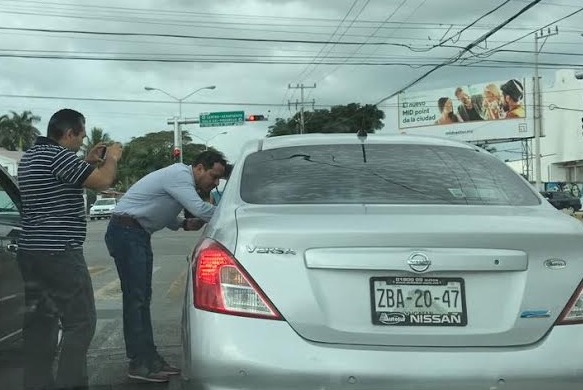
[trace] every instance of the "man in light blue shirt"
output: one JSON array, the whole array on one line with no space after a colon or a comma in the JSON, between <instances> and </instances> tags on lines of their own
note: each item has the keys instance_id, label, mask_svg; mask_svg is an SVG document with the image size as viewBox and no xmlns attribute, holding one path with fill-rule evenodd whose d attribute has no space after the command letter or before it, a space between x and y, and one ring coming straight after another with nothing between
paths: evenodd
<instances>
[{"instance_id":1,"label":"man in light blue shirt","mask_svg":"<svg viewBox=\"0 0 583 390\"><path fill-rule=\"evenodd\" d=\"M199 155L191 166L180 163L175 164L148 174L133 185L122 198L114 210L104 238L110 255L114 258L121 283L123 298L123 323L127 357L130 359L128 374L130 378L153 382L167 382L170 375L178 375L180 370L170 365L158 354L153 338L150 310L153 258L150 235L164 228L172 229L197 230L210 220L216 207L202 200L198 193L208 193L219 184L219 179L224 176L226 162L222 154L214 151L205 151ZM179 216L184 208L195 218L183 218Z\"/></svg>"}]
</instances>

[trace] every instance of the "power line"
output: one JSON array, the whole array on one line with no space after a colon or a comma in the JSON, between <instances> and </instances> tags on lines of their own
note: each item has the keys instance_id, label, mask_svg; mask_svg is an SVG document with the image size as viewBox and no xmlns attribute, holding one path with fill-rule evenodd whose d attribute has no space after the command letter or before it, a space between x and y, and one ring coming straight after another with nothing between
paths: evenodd
<instances>
[{"instance_id":1,"label":"power line","mask_svg":"<svg viewBox=\"0 0 583 390\"><path fill-rule=\"evenodd\" d=\"M0 53L14 54L17 53L25 53L35 55L62 55L66 54L78 56L95 56L99 55L110 56L151 56L151 58L145 57L140 57L144 59L154 59L159 55L167 57L189 57L193 60L200 58L223 60L242 58L247 59L251 58L258 59L308 60L314 58L310 55L270 55L256 54L252 55L246 54L208 54L170 53L166 52L162 53L144 52L94 51L52 50L22 49L0 49ZM391 60L406 61L412 64L418 63L425 65L430 61L447 60L443 57L381 55L373 56L369 55L355 56L348 54L344 55L327 56L328 60L346 61L352 59L382 61ZM583 53L565 52L552 52L544 51L539 54L579 57L583 57ZM524 64L529 62L514 60L485 60L482 62L499 62ZM520 53L533 54L535 51L527 50L508 50L504 49L499 52ZM376 64L371 61L370 65ZM96 59L100 57L90 57ZM182 59L190 59L188 58L179 58ZM312 60L307 63L311 64Z\"/></svg>"},{"instance_id":2,"label":"power line","mask_svg":"<svg viewBox=\"0 0 583 390\"><path fill-rule=\"evenodd\" d=\"M474 54L470 56L463 59L465 61L475 57L482 58L489 57L497 52L501 49L519 41L530 36L538 31L549 27L560 22L569 18L583 11L583 6L575 11L572 12L567 15L560 18L546 25L529 32L517 38L507 42L488 51L486 53Z\"/></svg>"},{"instance_id":3,"label":"power line","mask_svg":"<svg viewBox=\"0 0 583 390\"><path fill-rule=\"evenodd\" d=\"M36 99L53 100L76 101L106 102L125 103L163 104L176 104L176 101L160 100L130 99L102 98L76 97L53 96L43 95L32 95L10 94L0 94L0 98L13 98ZM247 102L213 102L191 101L183 102L184 105L213 105L236 106L275 107L280 107L281 105L273 103ZM321 106L325 108L329 106Z\"/></svg>"},{"instance_id":4,"label":"power line","mask_svg":"<svg viewBox=\"0 0 583 390\"><path fill-rule=\"evenodd\" d=\"M579 5L563 3L557 3L549 1L545 1L544 4L545 5L549 5L567 8L568 7L574 8L578 8L581 6ZM515 0L513 1L526 3L529 1L527 0Z\"/></svg>"},{"instance_id":5,"label":"power line","mask_svg":"<svg viewBox=\"0 0 583 390\"><path fill-rule=\"evenodd\" d=\"M453 35L459 37L466 31L475 25L481 20L494 13L500 8L504 6L510 2L512 0L506 0L501 4L497 7L484 14L465 27L460 31ZM446 42L451 40L453 43L453 36L446 39L441 40L441 42L436 46L439 46L445 44Z\"/></svg>"},{"instance_id":6,"label":"power line","mask_svg":"<svg viewBox=\"0 0 583 390\"><path fill-rule=\"evenodd\" d=\"M497 32L540 2L542 0L534 0L514 15L497 26L468 45L457 55L449 61L443 63L436 66L408 84L403 88L384 98L375 104L376 105L395 96L418 83L439 69L455 62L461 58L465 53L469 52L480 43Z\"/></svg>"},{"instance_id":7,"label":"power line","mask_svg":"<svg viewBox=\"0 0 583 390\"><path fill-rule=\"evenodd\" d=\"M68 101L87 101L91 102L120 103L153 104L171 104L175 105L176 101L162 100L130 99L112 98L101 98L81 97L61 96L39 95L9 94L0 94L0 98L21 99L55 100ZM280 104L256 102L213 102L193 101L183 102L184 105L220 105L243 106L266 107L278 107L282 106L287 107L287 104ZM566 89L548 90L543 92L546 94L557 93L562 93L572 91L580 91L580 88L568 88ZM398 108L401 106L397 103L393 104L386 103L378 106L385 108ZM316 104L315 107L331 107L339 104ZM431 107L438 107L435 101L425 101ZM542 107L547 110L552 110L549 106ZM526 107L530 107L534 104L525 104Z\"/></svg>"},{"instance_id":8,"label":"power line","mask_svg":"<svg viewBox=\"0 0 583 390\"><path fill-rule=\"evenodd\" d=\"M330 43L344 22L348 17L356 5L359 0L354 0L354 1L342 20L338 24L335 30L330 36L328 40L328 44ZM325 49L327 45L323 45L313 59L312 64L308 64L298 75L298 76L295 78L299 80L302 76L313 64ZM294 98L293 97L298 89L293 89L288 87L286 91L282 100L282 104L285 101L292 90L290 98ZM280 112L284 109L281 107L276 116L276 118L279 117ZM292 109L288 102L288 109ZM302 95L302 103L304 99ZM303 96L303 89L302 94Z\"/></svg>"},{"instance_id":9,"label":"power line","mask_svg":"<svg viewBox=\"0 0 583 390\"><path fill-rule=\"evenodd\" d=\"M155 19L129 19L116 16L99 16L73 15L50 13L49 11L39 12L13 11L0 8L0 13L19 15L51 17L90 20L111 21L125 23L168 26L183 27L199 27L207 29L230 30L257 32L268 32L286 34L301 34L324 35L330 35L326 32L305 31L278 29L269 29L257 28L257 26L265 26L282 27L282 25L263 23L253 23L250 28L249 23L233 22L215 22L197 21L172 23L168 21L158 21ZM426 28L417 26L404 26L402 30L426 30ZM330 26L308 25L303 25L300 27L309 28L327 28ZM363 38L367 36L360 34L348 34L346 36ZM236 25L244 27L226 27L223 25ZM370 29L370 26L361 26L358 28L366 29Z\"/></svg>"},{"instance_id":10,"label":"power line","mask_svg":"<svg viewBox=\"0 0 583 390\"><path fill-rule=\"evenodd\" d=\"M142 44L187 47L192 48L192 44L188 43L152 41L140 40L121 39L98 37L80 36L59 34L57 35L44 35L44 38L51 38L58 39L63 38L79 40L85 40L134 44L135 43ZM249 51L249 46L237 46L215 43L211 44L201 43L197 43L197 46L225 48ZM378 36L378 38L391 38L398 42L409 41L419 41L426 43L428 38L417 38L409 36L392 36L388 37L382 36ZM0 34L9 35L38 37L38 34L33 32L29 33L10 32L6 31L0 31ZM553 45L576 45L580 46L580 42L553 41ZM298 49L286 48L285 50L291 52L295 52L316 53L316 50ZM263 47L255 45L251 50L264 51L273 51L273 48L267 46ZM408 47L408 49L418 52L423 52L432 46L427 46L427 48L418 48ZM509 41L489 40L490 43L505 43ZM471 40L465 40L461 39L457 42L471 42ZM366 35L353 35L360 37L369 37ZM452 46L461 49L461 46ZM578 37L581 32L576 32ZM337 54L344 54L343 51ZM347 52L345 54L349 54L353 52ZM453 47L451 46L442 46L445 47Z\"/></svg>"},{"instance_id":11,"label":"power line","mask_svg":"<svg viewBox=\"0 0 583 390\"><path fill-rule=\"evenodd\" d=\"M289 21L291 25L295 26L300 22L317 22L337 24L341 19L306 17L296 17L272 15L248 14L197 12L180 9L171 10L167 9L138 8L87 4L36 1L29 0L4 0L3 3L8 3L13 2L19 5L28 4L38 4L44 11L47 5L50 6L79 8L79 11L88 12L82 9L100 10L112 12L115 16L125 12L131 15L140 14L167 15L172 15L191 18L194 17L199 17L205 20L209 18L233 18L237 20L244 19L283 21ZM433 22L425 21L423 22L409 22L408 25L415 25L424 30L444 29L445 28L442 22ZM361 20L356 23L361 24L377 25L383 21L379 20ZM481 24L473 26L477 28L489 29L496 25L490 24ZM533 26L514 26L507 29L526 29L531 30ZM281 22L277 22L263 25L267 25L280 26ZM402 21L388 22L394 24L403 25ZM455 27L459 26L463 27L463 24L448 24ZM545 2L545 4L552 5L562 5L555 3ZM517 1L529 1L527 0L514 0ZM247 24L245 21L239 24ZM564 5L566 7L572 5ZM254 24L258 24L256 20Z\"/></svg>"},{"instance_id":12,"label":"power line","mask_svg":"<svg viewBox=\"0 0 583 390\"><path fill-rule=\"evenodd\" d=\"M274 59L270 60L246 59L243 56L240 60L227 57L223 58L168 58L168 54L161 54L159 58L153 57L147 58L111 56L112 57L98 56L41 54L0 53L0 58L56 60L72 60L118 62L140 62L147 63L151 62L164 63L201 63L224 64L245 64L268 65L302 65L311 64L310 60L301 59L293 60L282 60ZM473 68L486 68L490 67L507 68L532 68L532 63L528 61L483 60L476 64L455 63L450 60L444 63L421 62L416 64L409 60L394 62L379 61L375 62L357 61L346 62L344 59L322 62L319 65L335 66L345 64L353 66L403 66L412 68L439 67L447 66ZM581 63L540 62L541 68L554 69L564 67L580 67ZM400 93L414 84L412 84L382 100L386 100ZM480 63L487 63L491 65L480 65Z\"/></svg>"},{"instance_id":13,"label":"power line","mask_svg":"<svg viewBox=\"0 0 583 390\"><path fill-rule=\"evenodd\" d=\"M348 26L336 41L343 39L346 34L354 24L368 5L371 0L366 0L366 1ZM321 56L320 62L323 62L324 59L328 57L333 49L337 45L331 44L326 54L322 58ZM315 64L312 68L309 73L307 73L303 79L300 79L300 81L303 81L309 77L314 72L318 65L319 64ZM357 1L356 0L343 21L338 27L336 31L333 34L330 39L331 40L336 32L347 17L352 9L356 5ZM317 59L316 55L314 63ZM322 50L325 48L323 46Z\"/></svg>"},{"instance_id":14,"label":"power line","mask_svg":"<svg viewBox=\"0 0 583 390\"><path fill-rule=\"evenodd\" d=\"M166 38L189 39L232 41L248 42L259 43L257 42L272 43L317 44L327 44L330 42L318 40L282 39L254 38L228 37L207 36L199 35L171 34L151 33L129 32L108 32L104 31L72 30L50 29L33 28L11 27L0 27L0 30L22 31L48 33L67 34L93 35L114 36L134 36L155 37ZM377 42L335 41L334 44L354 46L360 45L381 46L394 46L410 48L409 45L399 43Z\"/></svg>"},{"instance_id":15,"label":"power line","mask_svg":"<svg viewBox=\"0 0 583 390\"><path fill-rule=\"evenodd\" d=\"M372 37L376 35L385 24L389 22L392 17L397 13L408 0L403 0L397 7L374 31L366 38L365 43L369 41ZM361 50L364 45L359 45L351 54L343 64L340 64L329 72L320 78L319 77L318 83L333 73L346 63L350 57L355 55Z\"/></svg>"},{"instance_id":16,"label":"power line","mask_svg":"<svg viewBox=\"0 0 583 390\"><path fill-rule=\"evenodd\" d=\"M333 31L328 40L328 43L320 48L319 52L315 55L313 61L315 62L327 46L332 40L335 36L344 22L348 17L358 2L358 0L354 0L351 6L343 18L339 23L334 31ZM296 78L299 80L305 72L309 69L311 65L307 65L300 73ZM289 87L285 94L291 89Z\"/></svg>"}]
</instances>

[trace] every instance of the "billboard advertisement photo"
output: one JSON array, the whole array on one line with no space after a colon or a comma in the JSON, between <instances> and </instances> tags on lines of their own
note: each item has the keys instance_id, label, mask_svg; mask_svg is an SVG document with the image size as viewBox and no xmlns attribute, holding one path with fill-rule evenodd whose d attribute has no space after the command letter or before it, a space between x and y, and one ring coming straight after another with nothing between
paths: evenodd
<instances>
[{"instance_id":1,"label":"billboard advertisement photo","mask_svg":"<svg viewBox=\"0 0 583 390\"><path fill-rule=\"evenodd\" d=\"M532 81L524 79L511 79L504 81L496 81L467 85L462 84L442 89L427 91L403 92L398 97L398 118L400 133L442 136L468 141L507 140L511 139L530 138L534 136L534 124L532 103L528 107L526 103L532 100Z\"/></svg>"}]
</instances>

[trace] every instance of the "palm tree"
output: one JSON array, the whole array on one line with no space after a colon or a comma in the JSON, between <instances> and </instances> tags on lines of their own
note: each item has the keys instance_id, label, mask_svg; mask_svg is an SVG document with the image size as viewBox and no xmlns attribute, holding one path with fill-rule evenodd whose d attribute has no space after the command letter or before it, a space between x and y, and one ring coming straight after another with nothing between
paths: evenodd
<instances>
[{"instance_id":1,"label":"palm tree","mask_svg":"<svg viewBox=\"0 0 583 390\"><path fill-rule=\"evenodd\" d=\"M0 147L4 148L9 149L6 145L11 137L10 130L11 126L10 119L8 115L2 114L4 115L0 115Z\"/></svg>"},{"instance_id":2,"label":"palm tree","mask_svg":"<svg viewBox=\"0 0 583 390\"><path fill-rule=\"evenodd\" d=\"M38 129L33 125L41 120L40 116L33 115L31 111L25 111L20 114L11 110L11 117L3 114L0 118L0 146L10 150L25 150L31 147L40 133Z\"/></svg>"},{"instance_id":3,"label":"palm tree","mask_svg":"<svg viewBox=\"0 0 583 390\"><path fill-rule=\"evenodd\" d=\"M112 141L108 133L102 129L97 127L93 127L90 132L87 138L85 139L84 144L81 149L83 156L86 156L88 152L92 150L97 144L102 143L108 144Z\"/></svg>"}]
</instances>

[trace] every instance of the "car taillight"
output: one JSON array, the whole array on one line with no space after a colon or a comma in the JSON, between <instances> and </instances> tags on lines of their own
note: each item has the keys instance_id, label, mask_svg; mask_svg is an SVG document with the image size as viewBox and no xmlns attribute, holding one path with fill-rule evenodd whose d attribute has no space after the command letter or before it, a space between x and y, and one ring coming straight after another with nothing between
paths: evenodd
<instances>
[{"instance_id":1,"label":"car taillight","mask_svg":"<svg viewBox=\"0 0 583 390\"><path fill-rule=\"evenodd\" d=\"M233 257L228 250L213 240L206 239L196 250L193 261L193 288L194 306L198 309L232 315L279 320L283 319L277 310L257 285Z\"/></svg>"},{"instance_id":2,"label":"car taillight","mask_svg":"<svg viewBox=\"0 0 583 390\"><path fill-rule=\"evenodd\" d=\"M558 325L578 324L583 323L583 281L577 289L569 301L567 305L561 314L557 322Z\"/></svg>"}]
</instances>

